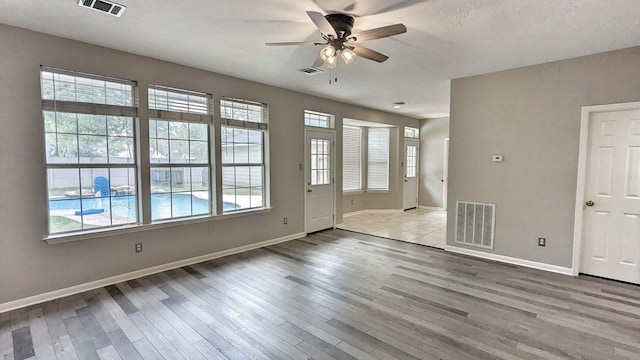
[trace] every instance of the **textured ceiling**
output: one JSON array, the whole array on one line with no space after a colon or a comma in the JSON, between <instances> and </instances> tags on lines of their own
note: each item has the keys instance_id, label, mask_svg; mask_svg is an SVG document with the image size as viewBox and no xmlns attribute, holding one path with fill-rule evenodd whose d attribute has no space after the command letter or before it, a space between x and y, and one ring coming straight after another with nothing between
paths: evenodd
<instances>
[{"instance_id":1,"label":"textured ceiling","mask_svg":"<svg viewBox=\"0 0 640 360\"><path fill-rule=\"evenodd\" d=\"M177 0L122 0L116 1L128 7L124 15L118 18L80 7L75 0L0 0L0 23L7 24L152 57L315 95L420 118L447 116L449 111L449 84L451 79L640 45L640 0L368 0L235 0L231 1ZM408 32L391 38L370 41L362 44L390 56L387 62L379 64L359 58L351 65L338 64L338 83L330 85L328 71L311 77L295 70L312 64L321 48L312 46L288 47L266 47L265 42L320 40L320 35L304 11L343 12L356 16L354 32L397 23L405 23ZM391 103L404 100L408 105L395 110Z\"/></svg>"}]
</instances>

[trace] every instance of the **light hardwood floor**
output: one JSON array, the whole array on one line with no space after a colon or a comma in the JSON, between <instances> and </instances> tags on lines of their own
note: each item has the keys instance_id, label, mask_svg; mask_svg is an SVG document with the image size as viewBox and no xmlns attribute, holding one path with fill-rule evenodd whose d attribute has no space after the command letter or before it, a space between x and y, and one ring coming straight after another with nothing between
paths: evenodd
<instances>
[{"instance_id":1,"label":"light hardwood floor","mask_svg":"<svg viewBox=\"0 0 640 360\"><path fill-rule=\"evenodd\" d=\"M390 210L367 210L356 212L352 214L344 214L343 221L340 228L357 232L390 238L398 240L440 248L444 248L446 241L446 229L447 215L446 211L418 208L406 211Z\"/></svg>"},{"instance_id":2,"label":"light hardwood floor","mask_svg":"<svg viewBox=\"0 0 640 360\"><path fill-rule=\"evenodd\" d=\"M329 230L296 240L157 274L14 311L0 314L0 359L370 359L640 359L640 287L586 277L576 278L461 256L424 246L340 230Z\"/></svg>"}]
</instances>

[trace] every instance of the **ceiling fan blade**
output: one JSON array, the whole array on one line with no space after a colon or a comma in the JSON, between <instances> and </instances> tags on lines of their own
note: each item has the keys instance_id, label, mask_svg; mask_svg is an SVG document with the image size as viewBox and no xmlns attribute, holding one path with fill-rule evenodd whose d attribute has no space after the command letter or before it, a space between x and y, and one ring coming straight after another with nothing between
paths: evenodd
<instances>
[{"instance_id":1,"label":"ceiling fan blade","mask_svg":"<svg viewBox=\"0 0 640 360\"><path fill-rule=\"evenodd\" d=\"M281 46L300 45L324 45L324 43L309 41L311 42L281 42L269 43L265 43L266 46Z\"/></svg>"},{"instance_id":2,"label":"ceiling fan blade","mask_svg":"<svg viewBox=\"0 0 640 360\"><path fill-rule=\"evenodd\" d=\"M395 24L391 25L367 30L349 36L349 40L354 39L359 42L377 39L388 37L404 33L408 30L404 24Z\"/></svg>"},{"instance_id":3,"label":"ceiling fan blade","mask_svg":"<svg viewBox=\"0 0 640 360\"><path fill-rule=\"evenodd\" d=\"M365 47L360 46L356 45L351 45L348 47L352 47L354 52L359 56L363 58L381 63L387 60L388 58L389 57L385 55L378 52Z\"/></svg>"},{"instance_id":4,"label":"ceiling fan blade","mask_svg":"<svg viewBox=\"0 0 640 360\"><path fill-rule=\"evenodd\" d=\"M315 25L320 31L326 35L331 35L335 40L338 36L334 28L324 16L322 13L313 11L307 11L307 14Z\"/></svg>"}]
</instances>

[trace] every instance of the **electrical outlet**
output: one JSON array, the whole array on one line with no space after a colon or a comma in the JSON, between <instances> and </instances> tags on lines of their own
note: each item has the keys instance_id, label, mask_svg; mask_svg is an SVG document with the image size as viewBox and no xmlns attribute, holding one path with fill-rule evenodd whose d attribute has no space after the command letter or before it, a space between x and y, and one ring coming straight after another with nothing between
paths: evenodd
<instances>
[{"instance_id":1,"label":"electrical outlet","mask_svg":"<svg viewBox=\"0 0 640 360\"><path fill-rule=\"evenodd\" d=\"M351 199L351 205L354 205L354 199Z\"/></svg>"},{"instance_id":2,"label":"electrical outlet","mask_svg":"<svg viewBox=\"0 0 640 360\"><path fill-rule=\"evenodd\" d=\"M288 224L288 219L285 217L283 220L283 222L285 225Z\"/></svg>"},{"instance_id":3,"label":"electrical outlet","mask_svg":"<svg viewBox=\"0 0 640 360\"><path fill-rule=\"evenodd\" d=\"M545 247L546 245L546 238L544 238L540 237L539 239L538 237L538 246Z\"/></svg>"},{"instance_id":4,"label":"electrical outlet","mask_svg":"<svg viewBox=\"0 0 640 360\"><path fill-rule=\"evenodd\" d=\"M142 243L135 243L135 252L137 253L142 252Z\"/></svg>"}]
</instances>

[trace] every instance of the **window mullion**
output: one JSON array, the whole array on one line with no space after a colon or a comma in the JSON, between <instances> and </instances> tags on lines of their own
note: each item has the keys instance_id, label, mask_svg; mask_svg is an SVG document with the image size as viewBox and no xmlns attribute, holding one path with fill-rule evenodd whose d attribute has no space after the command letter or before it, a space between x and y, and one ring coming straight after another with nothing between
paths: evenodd
<instances>
[{"instance_id":1,"label":"window mullion","mask_svg":"<svg viewBox=\"0 0 640 360\"><path fill-rule=\"evenodd\" d=\"M148 98L147 93L149 84L145 83L138 83L139 99L139 103L138 120L135 134L138 138L137 145L137 157L139 160L138 170L139 169L138 181L139 195L140 197L139 206L141 210L139 217L144 225L152 223L151 184L151 157L149 152L150 146L150 123L148 107Z\"/></svg>"},{"instance_id":2,"label":"window mullion","mask_svg":"<svg viewBox=\"0 0 640 360\"><path fill-rule=\"evenodd\" d=\"M212 162L210 172L211 181L210 182L212 198L212 206L215 214L221 214L223 211L223 194L222 171L221 162L222 164L221 143L221 124L220 113L214 112L213 123L209 128L213 130L209 133L210 144L214 144L210 148L210 162ZM217 98L212 101L212 109L220 109L220 104Z\"/></svg>"}]
</instances>

